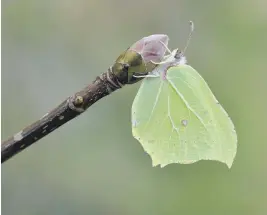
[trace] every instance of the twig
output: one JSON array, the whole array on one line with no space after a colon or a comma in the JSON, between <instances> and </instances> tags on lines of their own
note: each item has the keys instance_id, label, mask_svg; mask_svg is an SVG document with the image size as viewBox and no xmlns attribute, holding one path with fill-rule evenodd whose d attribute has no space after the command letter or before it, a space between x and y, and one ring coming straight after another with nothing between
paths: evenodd
<instances>
[{"instance_id":1,"label":"twig","mask_svg":"<svg viewBox=\"0 0 267 215\"><path fill-rule=\"evenodd\" d=\"M150 61L153 60L160 61L163 59L169 39L167 35L161 34L145 37L135 43L118 57L113 66L110 67L107 72L97 77L95 81L82 90L76 93L75 95L68 98L52 111L46 114L39 120L19 132L12 137L2 143L1 152L1 161L2 163L42 138L56 129L85 111L90 106L100 99L108 95L126 84L132 84L138 82L157 66Z\"/></svg>"},{"instance_id":2,"label":"twig","mask_svg":"<svg viewBox=\"0 0 267 215\"><path fill-rule=\"evenodd\" d=\"M22 130L1 144L1 162L4 162L13 156L31 145L56 129L67 122L71 120L85 111L89 107L97 101L123 86L120 80L116 77L112 71L112 67L110 67L108 71L97 77L95 81L79 92L75 93L75 95L68 98L52 111L46 114L39 120L27 127Z\"/></svg>"}]
</instances>

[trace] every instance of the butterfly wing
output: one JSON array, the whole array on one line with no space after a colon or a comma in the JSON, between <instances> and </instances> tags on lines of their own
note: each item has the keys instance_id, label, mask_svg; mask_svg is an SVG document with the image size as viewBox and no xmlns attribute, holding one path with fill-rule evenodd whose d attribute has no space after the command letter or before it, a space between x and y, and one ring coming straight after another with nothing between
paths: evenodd
<instances>
[{"instance_id":1,"label":"butterfly wing","mask_svg":"<svg viewBox=\"0 0 267 215\"><path fill-rule=\"evenodd\" d=\"M132 110L133 128L133 136L138 139L146 151L151 157L154 165L159 165L164 166L171 163L192 163L201 160L217 160L226 163L230 168L236 153L237 138L233 123L232 122L220 104L219 104L204 80L193 68L187 65L180 65L168 69L167 74L167 80L162 80L159 78L148 78L144 80L140 89L135 99Z\"/></svg>"},{"instance_id":2,"label":"butterfly wing","mask_svg":"<svg viewBox=\"0 0 267 215\"><path fill-rule=\"evenodd\" d=\"M181 66L171 67L168 71L167 78L171 86L182 101L184 106L187 110L187 114L183 116L187 123L182 130L181 141L186 143L188 149L188 153L198 154L197 160L217 160L226 163L230 169L237 151L237 135L233 124L230 118L226 112L216 99L206 82L200 75L199 73L190 66L186 65L179 65ZM176 120L176 114L173 110L174 118ZM177 117L181 117L179 113Z\"/></svg>"},{"instance_id":3,"label":"butterfly wing","mask_svg":"<svg viewBox=\"0 0 267 215\"><path fill-rule=\"evenodd\" d=\"M142 83L138 92L134 100L132 107L132 128L133 136L140 142L144 149L152 158L153 166L167 162L168 159L166 159L170 153L174 153L172 149L167 147L170 145L171 140L167 138L171 133L172 128L167 118L167 99L166 95L168 92L168 84L167 80L163 81L159 78L145 78Z\"/></svg>"}]
</instances>

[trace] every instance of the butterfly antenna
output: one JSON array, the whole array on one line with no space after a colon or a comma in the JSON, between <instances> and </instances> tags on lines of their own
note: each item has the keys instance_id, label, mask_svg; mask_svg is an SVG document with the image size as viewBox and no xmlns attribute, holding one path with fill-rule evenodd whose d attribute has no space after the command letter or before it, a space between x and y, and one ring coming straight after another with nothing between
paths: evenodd
<instances>
[{"instance_id":1,"label":"butterfly antenna","mask_svg":"<svg viewBox=\"0 0 267 215\"><path fill-rule=\"evenodd\" d=\"M191 39L194 29L194 23L191 21L189 21L190 28L190 32L187 40L186 45L183 51L184 54L186 50L189 45Z\"/></svg>"}]
</instances>

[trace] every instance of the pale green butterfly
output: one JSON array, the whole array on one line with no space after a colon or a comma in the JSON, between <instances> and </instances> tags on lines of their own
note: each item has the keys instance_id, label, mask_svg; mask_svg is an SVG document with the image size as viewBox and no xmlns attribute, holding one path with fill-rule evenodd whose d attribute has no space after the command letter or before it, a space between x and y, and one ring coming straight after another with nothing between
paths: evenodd
<instances>
[{"instance_id":1,"label":"pale green butterfly","mask_svg":"<svg viewBox=\"0 0 267 215\"><path fill-rule=\"evenodd\" d=\"M132 131L133 135L141 144L146 152L151 156L152 160L153 166L159 165L162 167L172 163L176 163L187 164L196 162L200 160L216 160L227 164L230 169L237 151L237 135L233 124L227 113L219 103L204 80L197 71L190 66L186 64L186 59L183 53L176 48L160 62L158 66L150 73L144 79L132 105ZM193 30L193 23L191 23L192 29L188 41Z\"/></svg>"}]
</instances>

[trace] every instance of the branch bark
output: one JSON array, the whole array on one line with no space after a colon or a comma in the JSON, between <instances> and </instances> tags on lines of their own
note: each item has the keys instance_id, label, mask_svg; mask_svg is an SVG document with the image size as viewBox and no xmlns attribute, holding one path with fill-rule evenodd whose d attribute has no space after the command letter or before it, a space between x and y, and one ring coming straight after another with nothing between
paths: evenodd
<instances>
[{"instance_id":1,"label":"branch bark","mask_svg":"<svg viewBox=\"0 0 267 215\"><path fill-rule=\"evenodd\" d=\"M61 126L79 115L85 111L89 107L100 99L108 95L114 91L122 87L123 85L114 74L112 71L112 67L110 67L108 71L97 77L95 81L80 91L71 96L64 101L58 106L54 109L46 114L39 120L23 129L19 132L7 140L2 142L1 147L1 163L2 163L31 145L42 138Z\"/></svg>"},{"instance_id":2,"label":"branch bark","mask_svg":"<svg viewBox=\"0 0 267 215\"><path fill-rule=\"evenodd\" d=\"M107 72L97 77L95 81L82 90L76 93L72 96L68 98L52 111L46 114L39 120L25 128L7 140L2 142L1 153L1 161L2 163L31 145L56 129L79 115L85 111L89 107L100 99L108 95L126 84L132 84L138 82L147 74L153 70L157 65L151 62L160 62L163 58L165 54L169 39L167 35L161 34L153 35L143 38L135 43L118 57L114 64L109 68Z\"/></svg>"}]
</instances>

